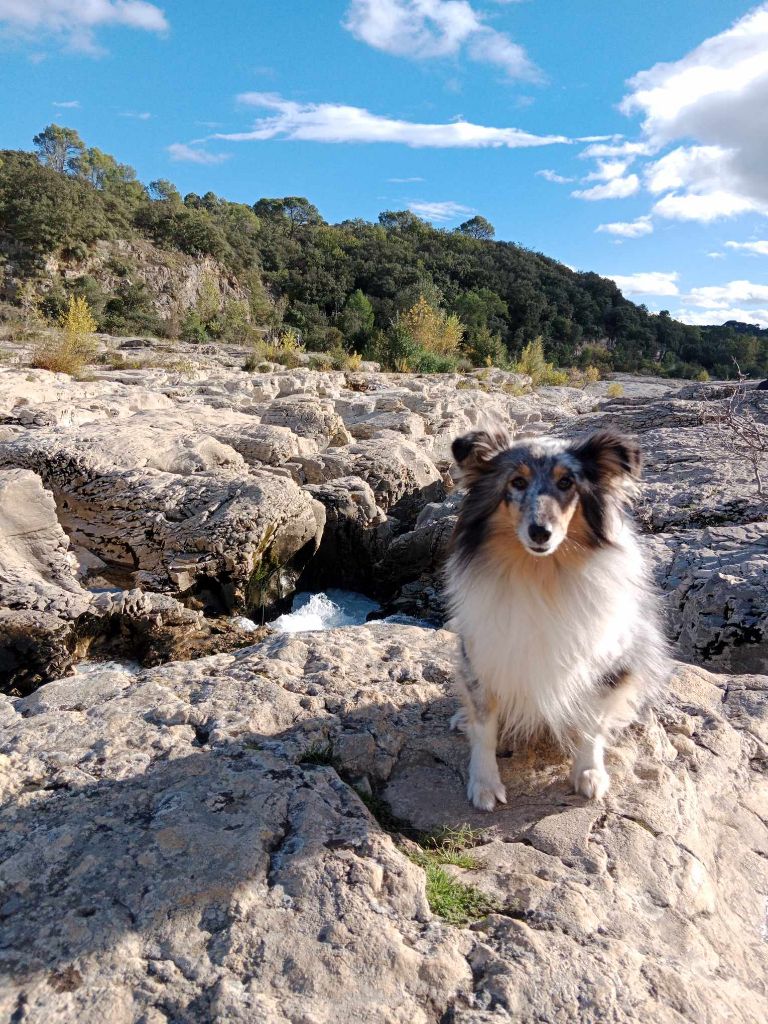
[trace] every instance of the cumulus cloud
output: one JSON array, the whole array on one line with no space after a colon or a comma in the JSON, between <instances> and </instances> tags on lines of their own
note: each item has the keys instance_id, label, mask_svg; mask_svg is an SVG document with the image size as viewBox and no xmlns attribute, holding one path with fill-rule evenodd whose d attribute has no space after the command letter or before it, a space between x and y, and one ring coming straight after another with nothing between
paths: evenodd
<instances>
[{"instance_id":1,"label":"cumulus cloud","mask_svg":"<svg viewBox=\"0 0 768 1024\"><path fill-rule=\"evenodd\" d=\"M418 60L455 57L463 53L471 60L500 67L510 78L540 80L541 74L521 47L505 34L490 27L482 14L466 0L351 0L343 25L359 40L376 49L397 56Z\"/></svg>"},{"instance_id":2,"label":"cumulus cloud","mask_svg":"<svg viewBox=\"0 0 768 1024\"><path fill-rule=\"evenodd\" d=\"M643 272L630 275L605 275L613 280L625 295L675 296L679 294L679 289L677 283L680 275L676 272Z\"/></svg>"},{"instance_id":3,"label":"cumulus cloud","mask_svg":"<svg viewBox=\"0 0 768 1024\"><path fill-rule=\"evenodd\" d=\"M232 141L259 141L277 138L291 140L330 143L397 143L416 148L480 148L495 147L519 148L570 142L566 137L553 135L539 136L514 128L496 128L459 120L441 124L416 123L374 114L363 108L330 103L297 103L270 93L247 93L237 97L242 103L274 112L257 120L248 132L217 134L216 138Z\"/></svg>"},{"instance_id":4,"label":"cumulus cloud","mask_svg":"<svg viewBox=\"0 0 768 1024\"><path fill-rule=\"evenodd\" d=\"M628 197L636 193L640 187L640 181L636 174L631 174L626 177L616 177L605 182L587 189L575 190L570 194L574 197L590 201L596 201L608 199L619 199Z\"/></svg>"},{"instance_id":5,"label":"cumulus cloud","mask_svg":"<svg viewBox=\"0 0 768 1024\"><path fill-rule=\"evenodd\" d=\"M768 304L768 284L760 284L751 282L747 280L735 280L722 285L696 287L686 297L686 302L697 307L715 308L733 305L739 305L746 308L750 305L760 306Z\"/></svg>"},{"instance_id":6,"label":"cumulus cloud","mask_svg":"<svg viewBox=\"0 0 768 1024\"><path fill-rule=\"evenodd\" d=\"M725 241L725 247L736 250L745 251L752 254L768 256L768 240L758 240L745 242Z\"/></svg>"},{"instance_id":7,"label":"cumulus cloud","mask_svg":"<svg viewBox=\"0 0 768 1024\"><path fill-rule=\"evenodd\" d=\"M661 63L635 75L620 108L626 114L640 114L647 153L656 155L672 144L675 148L645 167L645 181L651 193L663 194L653 209L657 215L674 219L706 222L747 212L768 213L768 177L764 172L768 157L768 124L764 115L768 101L768 3L762 3L725 31L708 39L677 62Z\"/></svg>"},{"instance_id":8,"label":"cumulus cloud","mask_svg":"<svg viewBox=\"0 0 768 1024\"><path fill-rule=\"evenodd\" d=\"M453 201L434 202L424 201L413 201L408 204L408 209L416 215L431 221L446 222L475 212L473 209Z\"/></svg>"},{"instance_id":9,"label":"cumulus cloud","mask_svg":"<svg viewBox=\"0 0 768 1024\"><path fill-rule=\"evenodd\" d=\"M768 328L768 308L746 309L737 307L723 306L715 309L699 310L681 309L675 312L675 317L685 323L693 325L719 325L731 320L743 322L756 325L762 328Z\"/></svg>"},{"instance_id":10,"label":"cumulus cloud","mask_svg":"<svg viewBox=\"0 0 768 1024\"><path fill-rule=\"evenodd\" d=\"M185 143L173 143L166 148L172 160L179 162L187 162L204 165L213 165L221 163L229 158L229 154L214 154Z\"/></svg>"},{"instance_id":11,"label":"cumulus cloud","mask_svg":"<svg viewBox=\"0 0 768 1024\"><path fill-rule=\"evenodd\" d=\"M536 175L545 179L546 181L559 184L564 184L571 183L576 180L574 178L561 175L553 170L549 169L542 169L536 172Z\"/></svg>"},{"instance_id":12,"label":"cumulus cloud","mask_svg":"<svg viewBox=\"0 0 768 1024\"><path fill-rule=\"evenodd\" d=\"M636 238L651 234L653 233L653 225L650 216L641 216L633 221L627 222L612 222L599 225L596 229L597 232L605 233L626 238Z\"/></svg>"},{"instance_id":13,"label":"cumulus cloud","mask_svg":"<svg viewBox=\"0 0 768 1024\"><path fill-rule=\"evenodd\" d=\"M121 26L153 32L165 32L169 26L165 15L161 8L144 0L0 0L0 27L7 34L38 40L42 34L49 34L63 38L74 49L96 52L95 32L98 28L108 26Z\"/></svg>"},{"instance_id":14,"label":"cumulus cloud","mask_svg":"<svg viewBox=\"0 0 768 1024\"><path fill-rule=\"evenodd\" d=\"M736 320L768 327L768 285L739 279L721 285L696 287L683 297L685 306L675 314L685 322L693 324L720 324L730 320Z\"/></svg>"}]
</instances>

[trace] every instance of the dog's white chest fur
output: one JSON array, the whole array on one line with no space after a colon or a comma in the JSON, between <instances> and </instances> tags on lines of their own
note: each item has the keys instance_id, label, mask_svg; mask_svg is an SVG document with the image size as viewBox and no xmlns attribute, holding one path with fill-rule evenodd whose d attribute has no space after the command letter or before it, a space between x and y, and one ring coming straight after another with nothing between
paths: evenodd
<instances>
[{"instance_id":1,"label":"dog's white chest fur","mask_svg":"<svg viewBox=\"0 0 768 1024\"><path fill-rule=\"evenodd\" d=\"M565 574L555 587L541 587L535 575L522 578L490 571L449 570L454 626L463 638L471 668L484 690L497 699L503 732L530 734L546 725L561 738L569 726L589 723L592 703L600 676L613 670L630 644L639 613L638 587L642 585L642 560L634 538L627 534L622 545L597 553L579 572Z\"/></svg>"}]
</instances>

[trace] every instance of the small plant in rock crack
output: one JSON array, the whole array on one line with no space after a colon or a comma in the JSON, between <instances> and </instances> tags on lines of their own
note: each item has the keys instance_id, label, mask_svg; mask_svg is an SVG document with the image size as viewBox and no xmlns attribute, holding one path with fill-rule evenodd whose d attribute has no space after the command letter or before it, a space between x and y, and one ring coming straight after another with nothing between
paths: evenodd
<instances>
[{"instance_id":1,"label":"small plant in rock crack","mask_svg":"<svg viewBox=\"0 0 768 1024\"><path fill-rule=\"evenodd\" d=\"M317 741L309 746L299 757L298 762L302 764L324 765L332 767L338 771L340 767L340 763L334 754L332 742L324 742Z\"/></svg>"},{"instance_id":2,"label":"small plant in rock crack","mask_svg":"<svg viewBox=\"0 0 768 1024\"><path fill-rule=\"evenodd\" d=\"M416 843L409 843L405 852L411 860L426 872L426 895L431 911L453 925L462 925L483 917L498 908L495 901L476 887L461 881L445 870L445 866L452 866L467 870L475 870L479 865L478 860L469 851L485 842L486 834L483 830L473 829L468 824L455 828L445 828L420 835Z\"/></svg>"}]
</instances>

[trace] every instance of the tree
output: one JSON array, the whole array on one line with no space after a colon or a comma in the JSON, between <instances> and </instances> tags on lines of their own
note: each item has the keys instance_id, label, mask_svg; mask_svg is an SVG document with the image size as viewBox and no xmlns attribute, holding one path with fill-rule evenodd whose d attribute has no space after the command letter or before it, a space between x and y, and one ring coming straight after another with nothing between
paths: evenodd
<instances>
[{"instance_id":1,"label":"tree","mask_svg":"<svg viewBox=\"0 0 768 1024\"><path fill-rule=\"evenodd\" d=\"M59 173L65 173L86 147L75 130L51 124L33 138L33 143L37 152L38 158L44 165Z\"/></svg>"},{"instance_id":2,"label":"tree","mask_svg":"<svg viewBox=\"0 0 768 1024\"><path fill-rule=\"evenodd\" d=\"M485 217L478 215L459 225L456 231L461 234L470 237L483 240L492 240L495 236L495 228Z\"/></svg>"},{"instance_id":3,"label":"tree","mask_svg":"<svg viewBox=\"0 0 768 1024\"><path fill-rule=\"evenodd\" d=\"M345 337L357 345L363 345L370 337L373 331L375 317L373 307L370 301L360 289L356 289L348 298L340 317L340 327Z\"/></svg>"},{"instance_id":4,"label":"tree","mask_svg":"<svg viewBox=\"0 0 768 1024\"><path fill-rule=\"evenodd\" d=\"M182 205L182 200L179 192L174 184L166 179L157 179L149 183L148 190L151 199L158 202L164 202L174 206L178 206Z\"/></svg>"}]
</instances>

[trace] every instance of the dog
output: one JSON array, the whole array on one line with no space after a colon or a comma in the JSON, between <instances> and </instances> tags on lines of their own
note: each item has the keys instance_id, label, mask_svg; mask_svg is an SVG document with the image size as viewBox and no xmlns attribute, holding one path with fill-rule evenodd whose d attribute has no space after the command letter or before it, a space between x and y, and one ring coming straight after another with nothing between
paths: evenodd
<instances>
[{"instance_id":1,"label":"dog","mask_svg":"<svg viewBox=\"0 0 768 1024\"><path fill-rule=\"evenodd\" d=\"M667 649L659 623L658 605L634 527L625 510L638 489L642 457L634 440L612 431L601 431L574 442L541 436L523 436L513 441L502 427L489 427L456 438L451 448L465 493L452 538L446 568L446 588L451 624L461 639L461 663L457 683L463 707L451 724L467 733L470 747L468 798L477 809L490 810L507 799L495 756L499 736L523 742L545 728L574 756L571 779L574 791L590 799L603 799L610 785L604 762L604 747L619 731L631 723L662 688L669 673Z\"/></svg>"}]
</instances>

